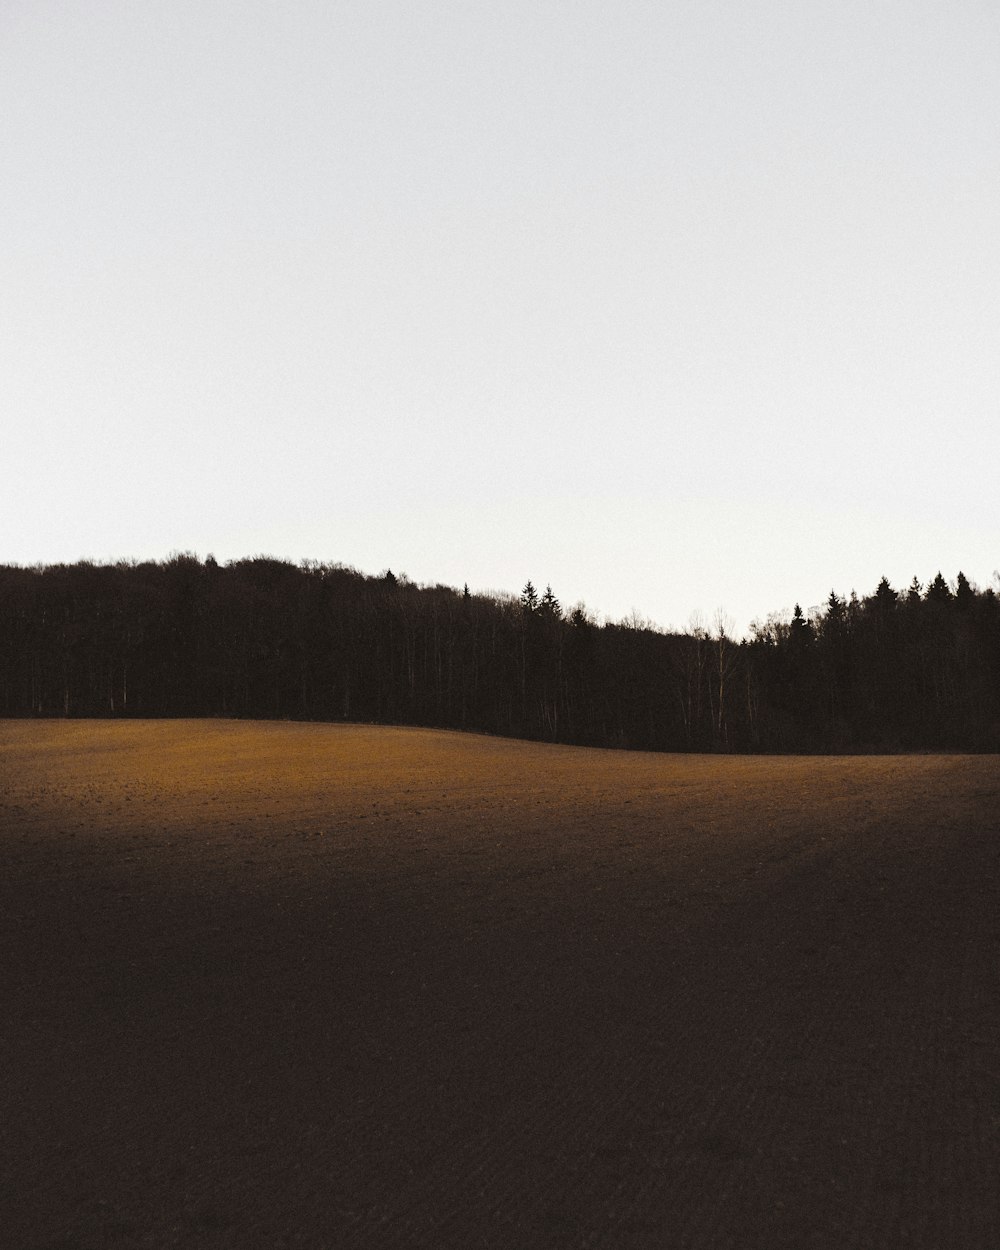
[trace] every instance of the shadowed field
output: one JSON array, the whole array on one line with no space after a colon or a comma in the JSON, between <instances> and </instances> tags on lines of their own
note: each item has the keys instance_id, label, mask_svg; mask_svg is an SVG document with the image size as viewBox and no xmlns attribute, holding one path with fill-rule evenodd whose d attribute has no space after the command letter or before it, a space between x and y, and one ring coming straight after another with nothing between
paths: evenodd
<instances>
[{"instance_id":1,"label":"shadowed field","mask_svg":"<svg viewBox=\"0 0 1000 1250\"><path fill-rule=\"evenodd\" d=\"M973 1248L1000 1246L1000 849L998 757L770 758L629 755L411 729L223 722L0 722L0 1242L13 1250L95 1250L106 1247L494 1248Z\"/></svg>"}]
</instances>

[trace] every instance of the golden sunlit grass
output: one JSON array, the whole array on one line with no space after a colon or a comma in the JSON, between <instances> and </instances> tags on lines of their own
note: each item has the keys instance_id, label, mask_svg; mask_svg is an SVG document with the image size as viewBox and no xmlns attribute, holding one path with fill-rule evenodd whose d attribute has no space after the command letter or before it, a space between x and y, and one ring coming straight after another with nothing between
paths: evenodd
<instances>
[{"instance_id":1,"label":"golden sunlit grass","mask_svg":"<svg viewBox=\"0 0 1000 1250\"><path fill-rule=\"evenodd\" d=\"M24 821L40 828L64 815L100 835L147 826L174 832L234 828L259 832L288 823L353 841L389 822L444 847L459 837L477 839L482 823L505 832L587 839L615 826L643 840L689 841L707 853L782 836L831 837L859 824L882 828L954 822L997 792L997 760L990 756L748 757L632 753L553 746L443 731L371 726L215 721L10 721L0 724L4 769L0 785L0 801L17 804Z\"/></svg>"}]
</instances>

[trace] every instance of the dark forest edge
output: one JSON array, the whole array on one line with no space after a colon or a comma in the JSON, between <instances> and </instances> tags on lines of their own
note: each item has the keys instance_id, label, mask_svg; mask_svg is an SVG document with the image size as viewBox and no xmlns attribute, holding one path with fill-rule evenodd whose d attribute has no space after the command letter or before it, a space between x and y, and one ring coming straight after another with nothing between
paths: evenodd
<instances>
[{"instance_id":1,"label":"dark forest edge","mask_svg":"<svg viewBox=\"0 0 1000 1250\"><path fill-rule=\"evenodd\" d=\"M1000 601L992 588L978 590L960 572L952 585L939 573L924 589L916 580L901 594L884 579L868 597L831 595L822 609L754 623L747 638L736 640L721 614L713 627L669 633L637 618L598 624L581 605L565 612L554 594L527 584L520 596L419 585L389 572L371 577L345 565L288 562L263 556L221 563L184 553L163 562L0 567L0 715L8 717L219 717L376 722L468 730L573 744L667 751L803 752L1000 751Z\"/></svg>"}]
</instances>

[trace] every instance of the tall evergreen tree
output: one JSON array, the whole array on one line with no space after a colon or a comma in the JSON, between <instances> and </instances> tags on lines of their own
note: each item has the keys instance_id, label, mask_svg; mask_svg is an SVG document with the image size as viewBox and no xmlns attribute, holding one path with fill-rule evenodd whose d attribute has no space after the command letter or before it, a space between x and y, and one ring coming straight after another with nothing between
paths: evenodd
<instances>
[{"instance_id":1,"label":"tall evergreen tree","mask_svg":"<svg viewBox=\"0 0 1000 1250\"><path fill-rule=\"evenodd\" d=\"M925 597L928 601L941 604L950 603L953 597L948 584L939 570L928 586Z\"/></svg>"},{"instance_id":2,"label":"tall evergreen tree","mask_svg":"<svg viewBox=\"0 0 1000 1250\"><path fill-rule=\"evenodd\" d=\"M539 603L539 608L543 614L551 618L562 619L562 613L561 606L550 585L546 585L545 591Z\"/></svg>"}]
</instances>

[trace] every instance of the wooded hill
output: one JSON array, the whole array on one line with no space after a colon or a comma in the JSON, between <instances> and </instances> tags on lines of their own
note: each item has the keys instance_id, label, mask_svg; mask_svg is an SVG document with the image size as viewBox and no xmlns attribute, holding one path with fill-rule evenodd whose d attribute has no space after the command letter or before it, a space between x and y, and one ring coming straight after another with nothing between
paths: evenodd
<instances>
[{"instance_id":1,"label":"wooded hill","mask_svg":"<svg viewBox=\"0 0 1000 1250\"><path fill-rule=\"evenodd\" d=\"M457 728L579 744L659 750L790 751L1000 750L1000 601L992 589L976 590L960 572L951 586L940 573L923 589L916 580L901 594L884 581L866 598L831 596L822 611L754 624L745 640L733 639L724 624L672 635L637 619L598 624L581 605L566 613L550 589L540 595L529 581L521 595L473 594L442 585L420 586L388 572L374 578L347 567L255 557L226 564L182 553L160 563L77 564L42 567L0 566L0 716L210 716L368 721Z\"/></svg>"}]
</instances>

